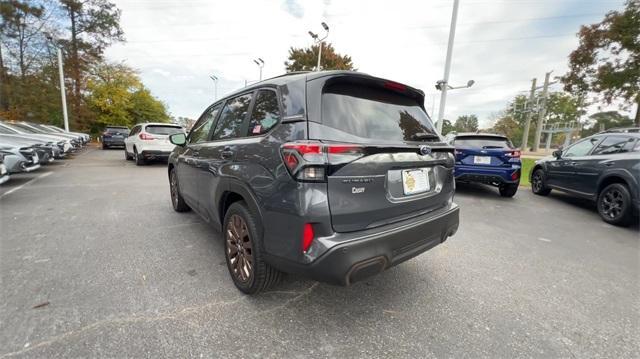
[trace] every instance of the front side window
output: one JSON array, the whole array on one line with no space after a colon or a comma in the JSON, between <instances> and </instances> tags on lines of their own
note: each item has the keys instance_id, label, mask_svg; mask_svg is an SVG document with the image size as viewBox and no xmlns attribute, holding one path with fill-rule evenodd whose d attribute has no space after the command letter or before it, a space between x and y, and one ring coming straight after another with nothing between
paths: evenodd
<instances>
[{"instance_id":1,"label":"front side window","mask_svg":"<svg viewBox=\"0 0 640 359\"><path fill-rule=\"evenodd\" d=\"M250 93L228 100L223 108L218 122L214 132L213 139L216 140L243 137L242 128L246 119L250 103L253 95Z\"/></svg>"},{"instance_id":2,"label":"front side window","mask_svg":"<svg viewBox=\"0 0 640 359\"><path fill-rule=\"evenodd\" d=\"M257 93L255 104L250 120L248 131L248 136L254 136L261 135L269 131L272 127L276 125L279 120L279 109L277 96L274 91L266 90L262 90Z\"/></svg>"},{"instance_id":3,"label":"front side window","mask_svg":"<svg viewBox=\"0 0 640 359\"><path fill-rule=\"evenodd\" d=\"M593 138L587 139L577 143L570 147L564 152L563 157L571 157L586 156L596 144L600 141L601 137L595 137Z\"/></svg>"},{"instance_id":4,"label":"front side window","mask_svg":"<svg viewBox=\"0 0 640 359\"><path fill-rule=\"evenodd\" d=\"M189 139L189 143L199 143L207 141L211 128L220 109L220 104L207 110L200 119L194 126L190 134Z\"/></svg>"}]
</instances>

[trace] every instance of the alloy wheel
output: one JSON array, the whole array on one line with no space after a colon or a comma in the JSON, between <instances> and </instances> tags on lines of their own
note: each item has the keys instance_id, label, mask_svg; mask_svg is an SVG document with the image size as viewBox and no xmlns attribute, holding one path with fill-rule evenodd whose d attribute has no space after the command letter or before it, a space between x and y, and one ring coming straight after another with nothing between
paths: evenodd
<instances>
[{"instance_id":1,"label":"alloy wheel","mask_svg":"<svg viewBox=\"0 0 640 359\"><path fill-rule=\"evenodd\" d=\"M622 193L616 188L610 188L602 197L602 211L604 215L612 219L618 218L622 212L624 205L624 201Z\"/></svg>"},{"instance_id":2,"label":"alloy wheel","mask_svg":"<svg viewBox=\"0 0 640 359\"><path fill-rule=\"evenodd\" d=\"M232 273L237 280L244 283L249 282L253 275L253 254L252 245L246 221L241 216L234 214L229 219L227 224L226 239L226 253Z\"/></svg>"},{"instance_id":3,"label":"alloy wheel","mask_svg":"<svg viewBox=\"0 0 640 359\"><path fill-rule=\"evenodd\" d=\"M172 203L175 209L176 205L177 207L178 198L178 194L177 177L175 171L171 171L170 182L170 190Z\"/></svg>"},{"instance_id":4,"label":"alloy wheel","mask_svg":"<svg viewBox=\"0 0 640 359\"><path fill-rule=\"evenodd\" d=\"M533 178L532 179L532 185L534 190L536 191L540 191L542 188L542 179L540 174L534 174Z\"/></svg>"}]
</instances>

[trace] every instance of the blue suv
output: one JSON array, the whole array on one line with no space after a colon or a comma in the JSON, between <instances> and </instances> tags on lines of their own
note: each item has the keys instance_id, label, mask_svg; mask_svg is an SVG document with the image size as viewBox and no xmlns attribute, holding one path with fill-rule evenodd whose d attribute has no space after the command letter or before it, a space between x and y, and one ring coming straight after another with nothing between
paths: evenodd
<instances>
[{"instance_id":1,"label":"blue suv","mask_svg":"<svg viewBox=\"0 0 640 359\"><path fill-rule=\"evenodd\" d=\"M492 185L498 187L500 195L504 197L513 197L516 193L519 185L521 170L520 151L514 147L508 138L501 135L482 133L452 133L447 135L447 141L455 147L455 170L454 174L456 182L463 183L474 182Z\"/></svg>"}]
</instances>

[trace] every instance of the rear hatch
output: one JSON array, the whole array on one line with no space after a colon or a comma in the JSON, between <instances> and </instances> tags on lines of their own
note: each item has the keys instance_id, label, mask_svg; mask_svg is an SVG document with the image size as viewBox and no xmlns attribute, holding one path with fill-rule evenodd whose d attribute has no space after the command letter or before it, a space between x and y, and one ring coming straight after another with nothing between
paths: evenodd
<instances>
[{"instance_id":1,"label":"rear hatch","mask_svg":"<svg viewBox=\"0 0 640 359\"><path fill-rule=\"evenodd\" d=\"M333 228L338 232L347 232L372 228L412 217L440 208L448 203L452 195L452 185L453 149L442 141L423 107L423 96L421 92L400 84L373 78L346 77L327 80L322 89L321 124L310 122L310 138L324 143L329 157L327 171L328 196ZM341 147L337 142L350 144Z\"/></svg>"},{"instance_id":2,"label":"rear hatch","mask_svg":"<svg viewBox=\"0 0 640 359\"><path fill-rule=\"evenodd\" d=\"M519 159L520 154L506 137L495 136L479 135L464 135L456 137L453 143L455 147L456 159L456 163L463 165L486 167L511 167L514 161Z\"/></svg>"},{"instance_id":3,"label":"rear hatch","mask_svg":"<svg viewBox=\"0 0 640 359\"><path fill-rule=\"evenodd\" d=\"M123 139L129 135L129 130L128 128L120 127L107 127L102 135L107 138L120 139L125 140Z\"/></svg>"}]
</instances>

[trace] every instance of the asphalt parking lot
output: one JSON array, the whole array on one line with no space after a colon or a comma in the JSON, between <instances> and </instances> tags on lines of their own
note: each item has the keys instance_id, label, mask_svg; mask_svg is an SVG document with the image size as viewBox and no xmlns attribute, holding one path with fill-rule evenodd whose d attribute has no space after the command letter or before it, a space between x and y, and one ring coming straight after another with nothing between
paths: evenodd
<instances>
[{"instance_id":1,"label":"asphalt parking lot","mask_svg":"<svg viewBox=\"0 0 640 359\"><path fill-rule=\"evenodd\" d=\"M556 193L542 199L523 189L512 200L499 197L494 189L478 186L460 187L455 199L462 209L459 234L433 250L368 280L349 287L335 287L292 276L267 292L250 298L234 288L225 266L220 237L193 213L177 214L171 209L165 163L139 167L124 161L123 151L89 148L71 160L60 161L33 173L17 176L0 188L0 260L1 276L0 325L0 357L311 357L627 357L640 357L640 255L638 227L616 228L601 221L591 204Z\"/></svg>"}]
</instances>

